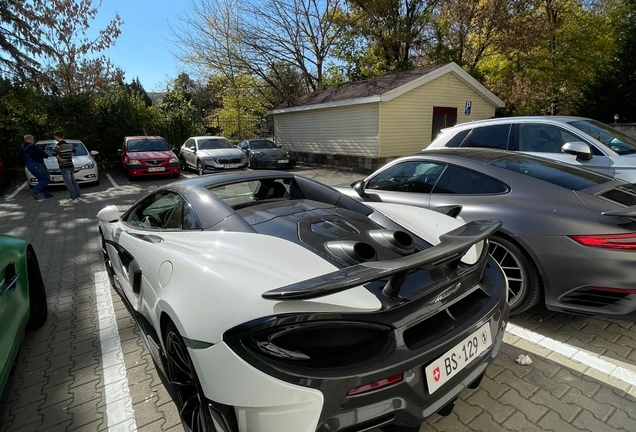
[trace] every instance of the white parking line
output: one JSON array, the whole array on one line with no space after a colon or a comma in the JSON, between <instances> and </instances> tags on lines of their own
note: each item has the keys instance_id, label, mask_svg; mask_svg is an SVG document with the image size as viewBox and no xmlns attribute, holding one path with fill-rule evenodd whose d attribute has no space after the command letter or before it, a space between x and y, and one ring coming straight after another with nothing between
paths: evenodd
<instances>
[{"instance_id":1,"label":"white parking line","mask_svg":"<svg viewBox=\"0 0 636 432\"><path fill-rule=\"evenodd\" d=\"M106 175L110 182L113 186L114 187L118 187L117 183L114 180L111 176L110 174L106 174Z\"/></svg>"},{"instance_id":2,"label":"white parking line","mask_svg":"<svg viewBox=\"0 0 636 432\"><path fill-rule=\"evenodd\" d=\"M613 359L561 342L526 329L509 322L506 331L511 334L521 338L533 344L547 349L557 353L566 358L584 365L601 373L630 385L636 385L636 368L628 363Z\"/></svg>"},{"instance_id":3,"label":"white parking line","mask_svg":"<svg viewBox=\"0 0 636 432\"><path fill-rule=\"evenodd\" d=\"M23 188L27 186L28 182L25 182L15 190L12 194L8 195L5 196L6 199L9 200L14 198Z\"/></svg>"},{"instance_id":4,"label":"white parking line","mask_svg":"<svg viewBox=\"0 0 636 432\"><path fill-rule=\"evenodd\" d=\"M101 346L107 421L108 432L136 432L136 424L131 400L123 355L110 290L110 285L106 271L94 273L94 280L96 293L99 324L99 333Z\"/></svg>"}]
</instances>

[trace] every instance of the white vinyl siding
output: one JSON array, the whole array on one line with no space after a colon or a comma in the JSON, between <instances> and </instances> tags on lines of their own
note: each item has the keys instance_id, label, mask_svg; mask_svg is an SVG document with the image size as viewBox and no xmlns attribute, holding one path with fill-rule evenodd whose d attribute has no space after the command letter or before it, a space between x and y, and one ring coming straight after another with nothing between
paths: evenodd
<instances>
[{"instance_id":1,"label":"white vinyl siding","mask_svg":"<svg viewBox=\"0 0 636 432\"><path fill-rule=\"evenodd\" d=\"M457 122L462 123L468 121L484 119L492 117L495 109L493 105L452 73L447 73L440 77L387 102L381 102L380 148L379 157L394 157L413 153L421 150L429 145L431 140L433 114L433 107L457 107ZM471 101L472 107L470 116L463 115L466 101Z\"/></svg>"},{"instance_id":2,"label":"white vinyl siding","mask_svg":"<svg viewBox=\"0 0 636 432\"><path fill-rule=\"evenodd\" d=\"M378 157L378 102L344 107L308 110L274 115L275 140L278 144L298 152L309 153L346 155L365 157Z\"/></svg>"}]
</instances>

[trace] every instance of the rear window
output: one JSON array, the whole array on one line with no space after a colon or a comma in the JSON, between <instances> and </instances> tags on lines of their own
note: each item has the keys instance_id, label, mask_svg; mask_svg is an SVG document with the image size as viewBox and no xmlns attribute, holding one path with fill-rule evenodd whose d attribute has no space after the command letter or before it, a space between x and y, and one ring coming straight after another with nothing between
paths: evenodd
<instances>
[{"instance_id":1,"label":"rear window","mask_svg":"<svg viewBox=\"0 0 636 432\"><path fill-rule=\"evenodd\" d=\"M446 147L459 147L464 139L468 134L468 133L472 130L469 129L459 132L452 138L447 142Z\"/></svg>"},{"instance_id":2,"label":"rear window","mask_svg":"<svg viewBox=\"0 0 636 432\"><path fill-rule=\"evenodd\" d=\"M493 160L490 164L501 168L541 180L575 191L581 190L598 185L614 180L607 176L583 169L567 164L563 164L547 160L520 155L512 155Z\"/></svg>"},{"instance_id":3,"label":"rear window","mask_svg":"<svg viewBox=\"0 0 636 432\"><path fill-rule=\"evenodd\" d=\"M503 125L498 125L479 127L475 128L462 142L461 147L480 147L502 149L507 149L510 128L511 124L505 124Z\"/></svg>"}]
</instances>

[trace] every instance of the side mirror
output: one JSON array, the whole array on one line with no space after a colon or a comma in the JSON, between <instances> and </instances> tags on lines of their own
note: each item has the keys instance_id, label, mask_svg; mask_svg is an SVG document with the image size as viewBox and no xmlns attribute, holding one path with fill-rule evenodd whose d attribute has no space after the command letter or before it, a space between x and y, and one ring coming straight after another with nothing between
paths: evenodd
<instances>
[{"instance_id":1,"label":"side mirror","mask_svg":"<svg viewBox=\"0 0 636 432\"><path fill-rule=\"evenodd\" d=\"M195 154L196 152L197 151L195 146L191 146L193 147L190 147L190 151L191 149Z\"/></svg>"},{"instance_id":2,"label":"side mirror","mask_svg":"<svg viewBox=\"0 0 636 432\"><path fill-rule=\"evenodd\" d=\"M99 154L99 151L92 150L91 152L90 150L90 154L93 156L95 156Z\"/></svg>"},{"instance_id":3,"label":"side mirror","mask_svg":"<svg viewBox=\"0 0 636 432\"><path fill-rule=\"evenodd\" d=\"M589 145L583 142L570 142L564 144L561 149L563 153L574 155L578 158L585 160L592 160L593 156Z\"/></svg>"},{"instance_id":4,"label":"side mirror","mask_svg":"<svg viewBox=\"0 0 636 432\"><path fill-rule=\"evenodd\" d=\"M180 151L179 148L175 148L177 147L173 148L172 147L172 152L176 154L175 155L179 154Z\"/></svg>"},{"instance_id":5,"label":"side mirror","mask_svg":"<svg viewBox=\"0 0 636 432\"><path fill-rule=\"evenodd\" d=\"M360 195L364 194L365 183L364 180L360 180L360 181L355 182L351 185L354 190Z\"/></svg>"},{"instance_id":6,"label":"side mirror","mask_svg":"<svg viewBox=\"0 0 636 432\"><path fill-rule=\"evenodd\" d=\"M119 209L115 205L111 205L104 208L98 212L97 216L100 221L107 222L114 222L118 220L120 215Z\"/></svg>"}]
</instances>

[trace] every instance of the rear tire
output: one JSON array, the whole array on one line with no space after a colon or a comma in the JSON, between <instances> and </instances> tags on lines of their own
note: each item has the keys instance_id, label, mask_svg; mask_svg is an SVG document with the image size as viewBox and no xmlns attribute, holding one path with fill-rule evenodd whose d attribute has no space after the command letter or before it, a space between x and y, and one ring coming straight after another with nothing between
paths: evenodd
<instances>
[{"instance_id":1,"label":"rear tire","mask_svg":"<svg viewBox=\"0 0 636 432\"><path fill-rule=\"evenodd\" d=\"M45 288L36 254L30 248L27 252L26 263L27 261L28 287L30 312L27 324L27 330L33 330L41 327L46 321L48 313L47 308L47 302Z\"/></svg>"},{"instance_id":2,"label":"rear tire","mask_svg":"<svg viewBox=\"0 0 636 432\"><path fill-rule=\"evenodd\" d=\"M167 377L170 387L170 392L179 412L182 424L186 432L215 432L216 430L204 396L193 364L185 344L174 324L170 322L166 327L164 344L166 352L166 369Z\"/></svg>"},{"instance_id":3,"label":"rear tire","mask_svg":"<svg viewBox=\"0 0 636 432\"><path fill-rule=\"evenodd\" d=\"M508 302L510 306L512 315L518 314L537 304L541 300L542 294L542 285L540 276L535 264L525 252L518 246L502 236L498 235L493 235L490 239L490 253L497 262L502 268L508 280Z\"/></svg>"}]
</instances>

